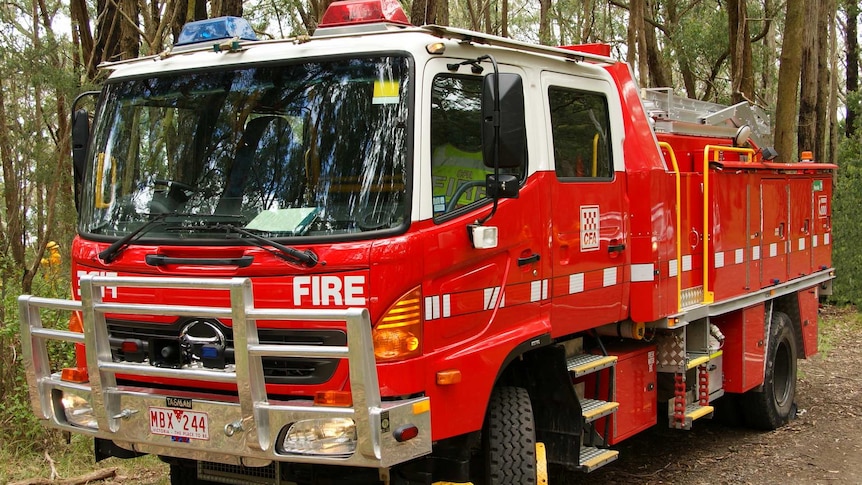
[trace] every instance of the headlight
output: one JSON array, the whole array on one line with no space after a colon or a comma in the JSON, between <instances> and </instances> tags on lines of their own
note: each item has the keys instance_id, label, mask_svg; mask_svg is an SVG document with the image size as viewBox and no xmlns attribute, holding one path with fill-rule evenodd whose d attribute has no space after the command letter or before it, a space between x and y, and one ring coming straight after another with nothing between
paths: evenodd
<instances>
[{"instance_id":1,"label":"headlight","mask_svg":"<svg viewBox=\"0 0 862 485\"><path fill-rule=\"evenodd\" d=\"M67 393L63 393L61 400L65 417L67 422L75 426L95 429L99 428L91 405L88 400L78 395Z\"/></svg>"},{"instance_id":2,"label":"headlight","mask_svg":"<svg viewBox=\"0 0 862 485\"><path fill-rule=\"evenodd\" d=\"M357 438L354 420L347 418L329 418L327 419L314 419L298 421L292 424L284 435L281 445L281 452L287 454L319 455L334 456L349 456L355 451Z\"/></svg>"}]
</instances>

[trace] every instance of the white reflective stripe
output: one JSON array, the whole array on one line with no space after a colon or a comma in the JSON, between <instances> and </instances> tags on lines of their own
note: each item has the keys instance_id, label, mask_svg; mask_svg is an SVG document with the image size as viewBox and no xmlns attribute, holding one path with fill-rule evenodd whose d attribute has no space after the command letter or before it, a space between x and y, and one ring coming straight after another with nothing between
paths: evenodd
<instances>
[{"instance_id":1,"label":"white reflective stripe","mask_svg":"<svg viewBox=\"0 0 862 485\"><path fill-rule=\"evenodd\" d=\"M684 255L682 258L682 271L685 272L687 271L691 271L692 267L692 256L690 255Z\"/></svg>"},{"instance_id":2,"label":"white reflective stripe","mask_svg":"<svg viewBox=\"0 0 862 485\"><path fill-rule=\"evenodd\" d=\"M816 248L818 245L819 236L815 234L815 235L812 236L812 247Z\"/></svg>"},{"instance_id":3,"label":"white reflective stripe","mask_svg":"<svg viewBox=\"0 0 862 485\"><path fill-rule=\"evenodd\" d=\"M756 246L752 248L752 261L756 261L760 259L760 246Z\"/></svg>"},{"instance_id":4,"label":"white reflective stripe","mask_svg":"<svg viewBox=\"0 0 862 485\"><path fill-rule=\"evenodd\" d=\"M542 292L542 281L531 281L530 300L531 302L535 302L540 301Z\"/></svg>"},{"instance_id":5,"label":"white reflective stripe","mask_svg":"<svg viewBox=\"0 0 862 485\"><path fill-rule=\"evenodd\" d=\"M447 318L451 316L451 295L447 294L443 294L443 318Z\"/></svg>"},{"instance_id":6,"label":"white reflective stripe","mask_svg":"<svg viewBox=\"0 0 862 485\"><path fill-rule=\"evenodd\" d=\"M740 264L744 262L744 249L735 249L735 262L736 264Z\"/></svg>"},{"instance_id":7,"label":"white reflective stripe","mask_svg":"<svg viewBox=\"0 0 862 485\"><path fill-rule=\"evenodd\" d=\"M725 261L725 257L724 252L716 252L714 258L714 267L716 268L720 268L724 267Z\"/></svg>"},{"instance_id":8,"label":"white reflective stripe","mask_svg":"<svg viewBox=\"0 0 862 485\"><path fill-rule=\"evenodd\" d=\"M569 294L579 293L584 291L584 273L579 273L577 274L573 274L569 276Z\"/></svg>"},{"instance_id":9,"label":"white reflective stripe","mask_svg":"<svg viewBox=\"0 0 862 485\"><path fill-rule=\"evenodd\" d=\"M603 272L603 286L605 287L612 286L617 284L617 267L612 267L610 268L605 268Z\"/></svg>"},{"instance_id":10,"label":"white reflective stripe","mask_svg":"<svg viewBox=\"0 0 862 485\"><path fill-rule=\"evenodd\" d=\"M495 287L491 288L484 288L484 310L488 310L493 309L498 299L500 291L500 287ZM503 306L501 301L500 307Z\"/></svg>"},{"instance_id":11,"label":"white reflective stripe","mask_svg":"<svg viewBox=\"0 0 862 485\"><path fill-rule=\"evenodd\" d=\"M548 279L544 279L543 281L542 279L542 299L544 300L548 298L548 291L549 281Z\"/></svg>"},{"instance_id":12,"label":"white reflective stripe","mask_svg":"<svg viewBox=\"0 0 862 485\"><path fill-rule=\"evenodd\" d=\"M654 281L655 272L655 268L654 264L631 264L631 282L643 282Z\"/></svg>"},{"instance_id":13,"label":"white reflective stripe","mask_svg":"<svg viewBox=\"0 0 862 485\"><path fill-rule=\"evenodd\" d=\"M425 320L431 320L435 319L440 318L439 305L439 296L436 295L432 296L425 297Z\"/></svg>"},{"instance_id":14,"label":"white reflective stripe","mask_svg":"<svg viewBox=\"0 0 862 485\"><path fill-rule=\"evenodd\" d=\"M824 233L824 245L829 245L830 243L830 238L831 234L830 233L826 233L825 235Z\"/></svg>"},{"instance_id":15,"label":"white reflective stripe","mask_svg":"<svg viewBox=\"0 0 862 485\"><path fill-rule=\"evenodd\" d=\"M771 243L769 246L769 257L776 257L777 255L777 243Z\"/></svg>"},{"instance_id":16,"label":"white reflective stripe","mask_svg":"<svg viewBox=\"0 0 862 485\"><path fill-rule=\"evenodd\" d=\"M669 261L669 277L674 277L678 275L678 267L677 260L673 259Z\"/></svg>"}]
</instances>

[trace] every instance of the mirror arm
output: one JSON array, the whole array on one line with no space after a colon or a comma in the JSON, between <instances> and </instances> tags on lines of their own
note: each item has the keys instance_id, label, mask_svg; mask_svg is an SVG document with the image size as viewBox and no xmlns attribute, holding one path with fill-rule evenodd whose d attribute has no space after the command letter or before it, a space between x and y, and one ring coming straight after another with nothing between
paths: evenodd
<instances>
[{"instance_id":1,"label":"mirror arm","mask_svg":"<svg viewBox=\"0 0 862 485\"><path fill-rule=\"evenodd\" d=\"M494 76L494 110L493 114L494 134L494 177L495 183L499 180L500 130L500 117L501 113L500 98L500 75L498 65L494 57L488 54L476 58L477 61L487 60L492 63ZM495 214L498 206L499 196L495 191L492 198L493 202L492 208L488 215L476 221L476 225L482 225L492 218Z\"/></svg>"}]
</instances>

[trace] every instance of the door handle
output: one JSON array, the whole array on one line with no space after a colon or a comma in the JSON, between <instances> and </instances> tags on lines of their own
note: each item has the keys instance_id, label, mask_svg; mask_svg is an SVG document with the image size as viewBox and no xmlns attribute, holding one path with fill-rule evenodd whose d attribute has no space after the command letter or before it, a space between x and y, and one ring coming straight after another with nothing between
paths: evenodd
<instances>
[{"instance_id":1,"label":"door handle","mask_svg":"<svg viewBox=\"0 0 862 485\"><path fill-rule=\"evenodd\" d=\"M621 252L625 250L625 244L610 244L608 247L608 252L610 253L617 252Z\"/></svg>"},{"instance_id":2,"label":"door handle","mask_svg":"<svg viewBox=\"0 0 862 485\"><path fill-rule=\"evenodd\" d=\"M534 253L531 255L526 257L522 257L518 258L518 263L517 263L519 267L522 266L529 264L538 262L540 260L540 256L538 253Z\"/></svg>"}]
</instances>

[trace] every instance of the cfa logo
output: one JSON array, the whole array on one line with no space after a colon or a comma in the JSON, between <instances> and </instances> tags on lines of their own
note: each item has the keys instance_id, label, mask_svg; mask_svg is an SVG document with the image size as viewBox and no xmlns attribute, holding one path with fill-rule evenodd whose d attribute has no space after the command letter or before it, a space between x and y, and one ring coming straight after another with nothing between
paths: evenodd
<instances>
[{"instance_id":1,"label":"cfa logo","mask_svg":"<svg viewBox=\"0 0 862 485\"><path fill-rule=\"evenodd\" d=\"M343 306L364 306L366 302L365 293L365 276L296 276L293 281L293 298L295 307L301 306L303 299L310 297L312 306L326 306L330 305Z\"/></svg>"},{"instance_id":2,"label":"cfa logo","mask_svg":"<svg viewBox=\"0 0 862 485\"><path fill-rule=\"evenodd\" d=\"M77 277L80 282L81 277L86 275L90 275L112 277L118 277L118 272L100 271L92 271L78 270L77 273ZM110 292L113 299L117 297L117 286L100 286L101 292L101 296L104 300L107 292ZM80 284L77 292L79 297L81 296L80 289Z\"/></svg>"},{"instance_id":3,"label":"cfa logo","mask_svg":"<svg viewBox=\"0 0 862 485\"><path fill-rule=\"evenodd\" d=\"M580 213L581 232L580 245L581 252L588 251L599 250L600 216L600 212L598 204L592 206L580 206Z\"/></svg>"}]
</instances>

